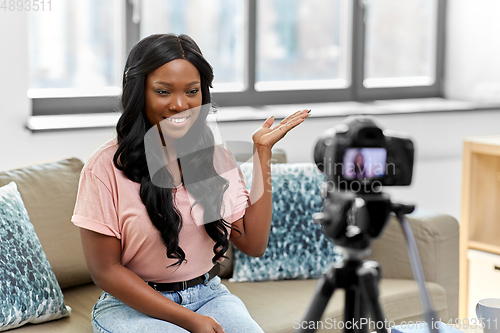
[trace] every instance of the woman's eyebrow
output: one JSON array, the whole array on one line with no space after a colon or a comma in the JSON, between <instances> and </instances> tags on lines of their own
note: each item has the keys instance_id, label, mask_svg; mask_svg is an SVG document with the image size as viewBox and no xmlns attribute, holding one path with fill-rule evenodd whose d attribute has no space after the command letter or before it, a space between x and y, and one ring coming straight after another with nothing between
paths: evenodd
<instances>
[{"instance_id":1,"label":"woman's eyebrow","mask_svg":"<svg viewBox=\"0 0 500 333\"><path fill-rule=\"evenodd\" d=\"M163 81L159 80L160 81L154 81L153 84L161 84L167 86L172 86L173 84ZM198 81L193 81L191 82L186 84L186 86L190 86L201 83Z\"/></svg>"}]
</instances>

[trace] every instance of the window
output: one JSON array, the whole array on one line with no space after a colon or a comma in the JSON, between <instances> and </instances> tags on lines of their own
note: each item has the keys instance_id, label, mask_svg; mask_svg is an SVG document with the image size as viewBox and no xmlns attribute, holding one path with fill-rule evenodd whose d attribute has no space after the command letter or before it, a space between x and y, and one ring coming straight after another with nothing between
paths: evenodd
<instances>
[{"instance_id":1,"label":"window","mask_svg":"<svg viewBox=\"0 0 500 333\"><path fill-rule=\"evenodd\" d=\"M348 86L348 48L349 15L348 0L258 0L257 5L256 80L255 89L259 91L274 90L344 88Z\"/></svg>"},{"instance_id":2,"label":"window","mask_svg":"<svg viewBox=\"0 0 500 333\"><path fill-rule=\"evenodd\" d=\"M354 35L353 77L354 98L360 100L432 97L441 97L444 62L444 38L445 0L360 0L354 14Z\"/></svg>"},{"instance_id":3,"label":"window","mask_svg":"<svg viewBox=\"0 0 500 333\"><path fill-rule=\"evenodd\" d=\"M31 89L86 89L119 86L122 64L122 59L120 37L120 1L79 1L59 0L58 5L58 12L46 11L40 12L30 11L30 33L32 37L30 41Z\"/></svg>"},{"instance_id":4,"label":"window","mask_svg":"<svg viewBox=\"0 0 500 333\"><path fill-rule=\"evenodd\" d=\"M68 97L99 96L111 96L120 94L120 88L124 54L123 37L124 39L122 17L123 5L121 0L101 1L94 0L88 1L59 0L56 6L52 6L50 11L29 11L30 87L29 95L34 101L35 110L40 114L51 113L52 106L68 101ZM85 102L79 107L73 108L72 112L87 112ZM66 110L56 110L64 113Z\"/></svg>"},{"instance_id":5,"label":"window","mask_svg":"<svg viewBox=\"0 0 500 333\"><path fill-rule=\"evenodd\" d=\"M225 0L151 0L143 2L141 10L140 31L141 38L157 33L169 32L179 34L183 33L189 35L197 42L205 57L214 69L214 91L243 91L245 88L244 75L246 23L245 10L245 1Z\"/></svg>"},{"instance_id":6,"label":"window","mask_svg":"<svg viewBox=\"0 0 500 333\"><path fill-rule=\"evenodd\" d=\"M444 22L445 0L149 0L76 1L62 0L49 13L30 13L30 43L31 89L29 94L33 99L34 115L49 114L96 112L108 112L117 109L124 61L129 50L140 38L153 33L186 33L194 38L213 67L215 76L213 95L215 102L222 106L234 106L429 97L442 96Z\"/></svg>"},{"instance_id":7,"label":"window","mask_svg":"<svg viewBox=\"0 0 500 333\"><path fill-rule=\"evenodd\" d=\"M365 69L364 84L367 88L388 86L421 85L431 85L434 80L436 21L437 7L435 1L419 0L405 0L404 2L396 0L376 0L371 3L365 14L366 31L365 36Z\"/></svg>"}]
</instances>

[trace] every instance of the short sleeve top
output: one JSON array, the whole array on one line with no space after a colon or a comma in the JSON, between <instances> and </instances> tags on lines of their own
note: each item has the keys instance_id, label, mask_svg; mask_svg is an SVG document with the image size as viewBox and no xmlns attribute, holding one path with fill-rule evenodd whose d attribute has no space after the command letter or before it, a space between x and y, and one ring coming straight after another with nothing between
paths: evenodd
<instances>
[{"instance_id":1,"label":"short sleeve top","mask_svg":"<svg viewBox=\"0 0 500 333\"><path fill-rule=\"evenodd\" d=\"M120 239L122 252L121 264L134 272L145 281L164 283L189 280L205 273L213 267L212 263L214 242L208 235L203 224L203 207L197 203L191 211L191 207L195 200L182 183L175 190L175 203L182 217L183 223L179 236L179 245L185 253L187 262L183 262L180 267L167 267L178 260L166 257L166 249L159 232L152 223L139 194L140 184L130 180L113 164L113 158L118 146L116 137L103 145L92 155L81 171L78 193L72 221L76 226ZM245 186L245 179L240 169L236 166L220 175L229 181L229 186L223 197L223 218L231 224L243 217L248 203L249 193Z\"/></svg>"}]
</instances>

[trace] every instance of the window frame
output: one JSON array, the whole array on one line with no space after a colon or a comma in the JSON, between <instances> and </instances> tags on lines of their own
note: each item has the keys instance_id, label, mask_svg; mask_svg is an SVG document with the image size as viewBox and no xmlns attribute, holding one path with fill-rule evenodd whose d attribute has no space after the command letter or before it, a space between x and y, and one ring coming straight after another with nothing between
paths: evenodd
<instances>
[{"instance_id":1,"label":"window frame","mask_svg":"<svg viewBox=\"0 0 500 333\"><path fill-rule=\"evenodd\" d=\"M435 43L434 47L435 53L434 75L435 79L433 84L425 86L384 87L380 88L366 88L363 83L364 79L365 49L365 28L364 19L365 11L364 0L355 0L356 3L353 14L353 46L352 53L353 57L352 80L352 84L354 91L354 101L386 100L390 99L421 98L444 97L443 88L444 76L445 36L446 0L437 0L437 15Z\"/></svg>"},{"instance_id":2,"label":"window frame","mask_svg":"<svg viewBox=\"0 0 500 333\"><path fill-rule=\"evenodd\" d=\"M246 51L244 83L245 89L241 91L225 92L212 92L212 99L220 107L254 106L352 101L368 101L394 99L443 97L443 81L444 73L446 0L438 0L437 19L437 34L435 40L435 80L432 85L422 86L388 87L380 88L367 88L363 86L364 70L364 36L365 26L364 22L365 0L351 0L349 10L351 14L350 25L351 42L349 46L350 50L350 57L347 71L350 75L348 86L344 88L287 90L279 91L257 91L255 87L256 77L256 46L257 0L247 0L247 20L248 24L246 40ZM45 97L41 96L31 97L32 101L33 116L48 115L101 113L117 112L121 110L119 95L109 96ZM130 50L140 38L140 23L134 23L132 18L134 10L132 1L126 1L124 18L125 22L125 46L124 55L128 54Z\"/></svg>"}]
</instances>

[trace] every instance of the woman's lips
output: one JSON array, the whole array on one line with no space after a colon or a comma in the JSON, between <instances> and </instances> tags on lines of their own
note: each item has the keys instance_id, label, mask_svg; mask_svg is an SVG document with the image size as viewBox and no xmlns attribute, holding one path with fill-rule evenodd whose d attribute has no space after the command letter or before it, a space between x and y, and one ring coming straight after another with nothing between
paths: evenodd
<instances>
[{"instance_id":1,"label":"woman's lips","mask_svg":"<svg viewBox=\"0 0 500 333\"><path fill-rule=\"evenodd\" d=\"M170 117L168 118L164 117L165 121L166 119L168 123L174 126L180 126L184 125L187 119L191 117L189 116L185 116L187 117L178 117L174 118Z\"/></svg>"}]
</instances>

